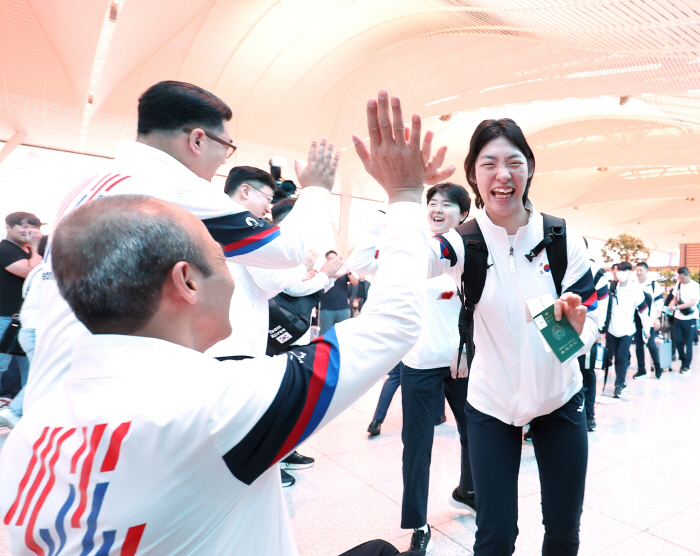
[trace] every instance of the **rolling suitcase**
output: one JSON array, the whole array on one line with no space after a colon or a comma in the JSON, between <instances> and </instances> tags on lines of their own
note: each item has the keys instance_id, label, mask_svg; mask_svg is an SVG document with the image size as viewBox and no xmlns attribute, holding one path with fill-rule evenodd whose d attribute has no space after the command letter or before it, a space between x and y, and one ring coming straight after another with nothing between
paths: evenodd
<instances>
[{"instance_id":1,"label":"rolling suitcase","mask_svg":"<svg viewBox=\"0 0 700 556\"><path fill-rule=\"evenodd\" d=\"M672 357L673 351L672 346L672 342L670 338L670 326L668 322L668 318L664 318L660 336L657 340L659 359L660 366L662 370L670 370L672 361Z\"/></svg>"}]
</instances>

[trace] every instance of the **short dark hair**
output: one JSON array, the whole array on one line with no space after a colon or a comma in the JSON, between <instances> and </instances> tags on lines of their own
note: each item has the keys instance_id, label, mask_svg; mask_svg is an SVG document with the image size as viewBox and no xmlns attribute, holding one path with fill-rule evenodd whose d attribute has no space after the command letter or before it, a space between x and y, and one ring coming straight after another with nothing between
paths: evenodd
<instances>
[{"instance_id":1,"label":"short dark hair","mask_svg":"<svg viewBox=\"0 0 700 556\"><path fill-rule=\"evenodd\" d=\"M139 99L138 108L138 123L137 134L146 135L152 132L171 132L179 130L187 126L191 126L214 129L220 129L223 121L229 121L232 117L232 111L222 100L206 90L191 84L177 81L162 81L152 86L143 93Z\"/></svg>"},{"instance_id":2,"label":"short dark hair","mask_svg":"<svg viewBox=\"0 0 700 556\"><path fill-rule=\"evenodd\" d=\"M231 169L225 182L224 191L227 195L232 195L237 191L241 184L254 182L261 186L269 186L274 191L276 186L275 181L270 173L255 167L247 166L238 166Z\"/></svg>"},{"instance_id":3,"label":"short dark hair","mask_svg":"<svg viewBox=\"0 0 700 556\"><path fill-rule=\"evenodd\" d=\"M631 271L632 267L631 263L627 261L624 261L618 264L618 271Z\"/></svg>"},{"instance_id":4,"label":"short dark hair","mask_svg":"<svg viewBox=\"0 0 700 556\"><path fill-rule=\"evenodd\" d=\"M612 265L611 269L614 270L618 269L619 265L619 263L616 263Z\"/></svg>"},{"instance_id":5,"label":"short dark hair","mask_svg":"<svg viewBox=\"0 0 700 556\"><path fill-rule=\"evenodd\" d=\"M499 137L503 137L515 146L525 157L528 161L528 169L534 176L535 164L535 157L520 127L511 119L505 118L497 120L493 119L483 121L478 125L471 138L469 151L464 163L467 180L476 197L474 202L479 210L485 206L477 186L475 166L479 154L486 144ZM527 202L532 176L527 179L526 187L523 196L523 204Z\"/></svg>"},{"instance_id":6,"label":"short dark hair","mask_svg":"<svg viewBox=\"0 0 700 556\"><path fill-rule=\"evenodd\" d=\"M43 235L40 239L37 246L37 253L43 258L45 254L45 251L46 247L49 237L48 235Z\"/></svg>"},{"instance_id":7,"label":"short dark hair","mask_svg":"<svg viewBox=\"0 0 700 556\"><path fill-rule=\"evenodd\" d=\"M177 262L185 261L200 270L206 278L214 272L203 254L203 249L187 232L168 209L169 204L151 197L136 195L118 195L102 197L81 206L61 219L52 237L52 269L60 291L79 320L94 334L107 333L118 334L133 333L147 324L159 308L164 281Z\"/></svg>"},{"instance_id":8,"label":"short dark hair","mask_svg":"<svg viewBox=\"0 0 700 556\"><path fill-rule=\"evenodd\" d=\"M681 275L688 276L690 275L690 272L688 268L686 267L679 267L677 272Z\"/></svg>"},{"instance_id":9,"label":"short dark hair","mask_svg":"<svg viewBox=\"0 0 700 556\"><path fill-rule=\"evenodd\" d=\"M274 204L271 209L271 213L274 224L278 224L290 213L296 202L296 199L292 198L286 198Z\"/></svg>"},{"instance_id":10,"label":"short dark hair","mask_svg":"<svg viewBox=\"0 0 700 556\"><path fill-rule=\"evenodd\" d=\"M329 251L325 253L324 257L326 257L326 258L331 254L339 255L338 254L335 250L329 250Z\"/></svg>"},{"instance_id":11,"label":"short dark hair","mask_svg":"<svg viewBox=\"0 0 700 556\"><path fill-rule=\"evenodd\" d=\"M5 222L7 226L13 227L21 224L23 220L26 220L28 224L34 226L39 227L43 225L39 218L38 218L32 213L20 211L19 212L9 213L5 218Z\"/></svg>"},{"instance_id":12,"label":"short dark hair","mask_svg":"<svg viewBox=\"0 0 700 556\"><path fill-rule=\"evenodd\" d=\"M433 186L427 191L426 198L428 203L436 194L440 194L447 198L451 202L459 206L460 213L466 212L468 215L471 205L471 199L467 191L463 186L450 182L444 182Z\"/></svg>"},{"instance_id":13,"label":"short dark hair","mask_svg":"<svg viewBox=\"0 0 700 556\"><path fill-rule=\"evenodd\" d=\"M646 270L650 269L649 268L647 263L643 261L640 261L636 263L635 267L642 267Z\"/></svg>"}]
</instances>

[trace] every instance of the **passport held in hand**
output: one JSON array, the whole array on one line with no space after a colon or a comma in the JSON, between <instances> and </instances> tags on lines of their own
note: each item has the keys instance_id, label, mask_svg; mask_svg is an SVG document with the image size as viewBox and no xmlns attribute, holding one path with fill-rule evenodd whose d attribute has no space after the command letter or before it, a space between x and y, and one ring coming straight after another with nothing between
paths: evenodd
<instances>
[{"instance_id":1,"label":"passport held in hand","mask_svg":"<svg viewBox=\"0 0 700 556\"><path fill-rule=\"evenodd\" d=\"M582 341L564 315L560 321L556 321L554 314L554 300L551 295L547 295L532 299L526 302L533 321L537 327L546 343L562 363L571 358L583 345Z\"/></svg>"}]
</instances>

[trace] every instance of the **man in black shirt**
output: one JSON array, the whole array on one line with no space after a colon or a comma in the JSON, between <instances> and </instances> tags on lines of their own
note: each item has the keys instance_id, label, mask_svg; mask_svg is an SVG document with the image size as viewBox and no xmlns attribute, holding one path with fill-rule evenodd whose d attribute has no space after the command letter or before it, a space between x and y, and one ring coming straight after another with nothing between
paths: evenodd
<instances>
[{"instance_id":1,"label":"man in black shirt","mask_svg":"<svg viewBox=\"0 0 700 556\"><path fill-rule=\"evenodd\" d=\"M348 284L357 285L359 280L343 267L340 271L344 273L338 276L332 288L327 291L321 299L320 326L320 334L323 335L335 324L350 318L350 312ZM330 260L339 256L336 251L330 250L325 255L326 260Z\"/></svg>"},{"instance_id":2,"label":"man in black shirt","mask_svg":"<svg viewBox=\"0 0 700 556\"><path fill-rule=\"evenodd\" d=\"M42 234L40 230L41 222L34 214L23 212L14 212L5 217L7 238L0 242L0 339L12 321L12 316L18 312L22 301L22 288L24 280L32 268L41 262L42 258L37 251L37 246ZM22 387L26 383L28 368L28 362L26 357L20 357L7 354L0 354L0 374L7 370L13 357L17 357L22 377Z\"/></svg>"}]
</instances>

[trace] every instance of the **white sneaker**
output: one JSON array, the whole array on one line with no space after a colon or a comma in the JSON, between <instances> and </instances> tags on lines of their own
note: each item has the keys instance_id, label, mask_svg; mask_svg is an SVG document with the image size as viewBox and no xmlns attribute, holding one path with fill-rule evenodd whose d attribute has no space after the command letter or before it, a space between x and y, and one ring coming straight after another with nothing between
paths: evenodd
<instances>
[{"instance_id":1,"label":"white sneaker","mask_svg":"<svg viewBox=\"0 0 700 556\"><path fill-rule=\"evenodd\" d=\"M13 429L19 421L20 417L15 414L10 408L6 407L1 409L0 410L0 426L4 426Z\"/></svg>"}]
</instances>

